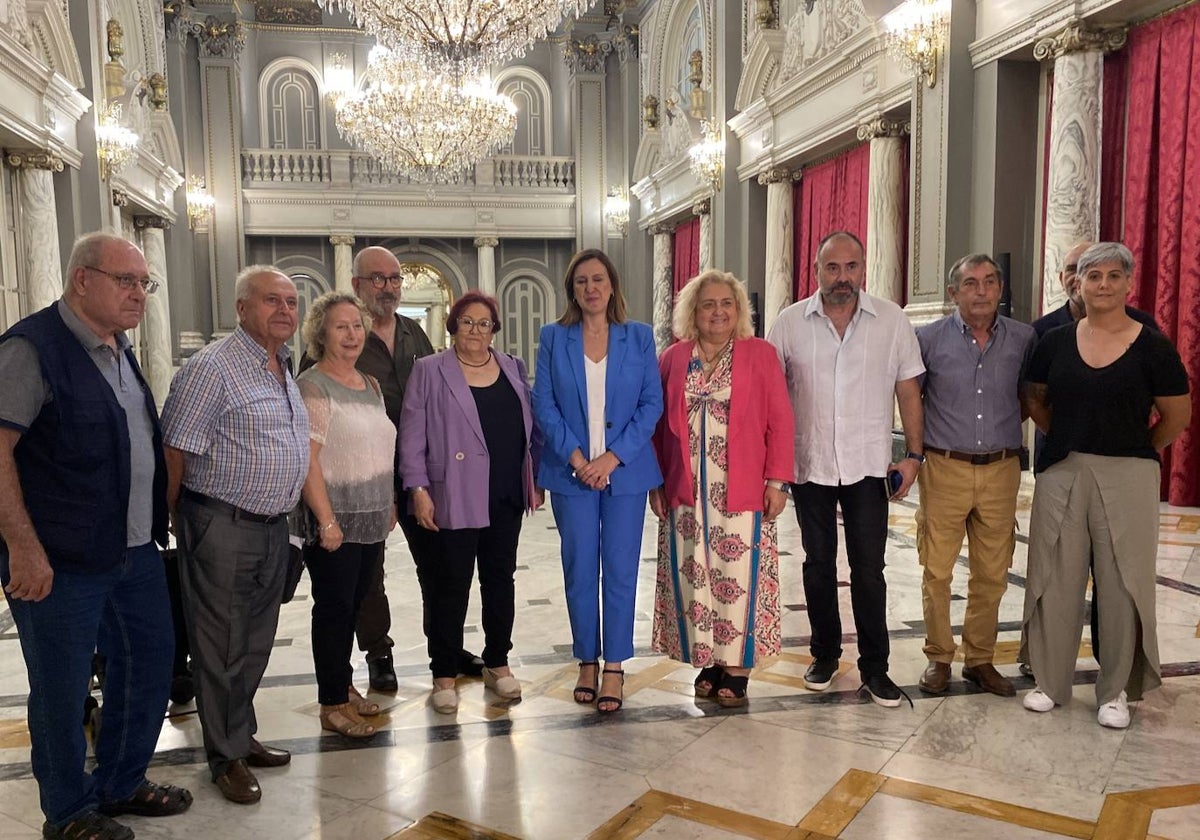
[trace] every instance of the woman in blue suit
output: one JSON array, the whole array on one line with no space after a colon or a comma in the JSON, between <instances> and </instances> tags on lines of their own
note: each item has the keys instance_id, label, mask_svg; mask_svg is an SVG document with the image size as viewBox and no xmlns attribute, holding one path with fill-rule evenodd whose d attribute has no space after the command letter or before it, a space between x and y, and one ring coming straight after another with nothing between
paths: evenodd
<instances>
[{"instance_id":1,"label":"woman in blue suit","mask_svg":"<svg viewBox=\"0 0 1200 840\"><path fill-rule=\"evenodd\" d=\"M573 654L582 661L573 699L586 705L596 699L600 713L616 712L623 705L623 661L633 655L634 610L641 539L648 491L663 482L650 440L663 407L652 331L647 324L627 321L617 271L608 256L598 249L587 249L573 256L564 280L568 306L556 324L547 324L541 331L533 396L535 418L546 439L537 484L549 492L561 542L566 594L573 639ZM599 674L601 655L606 665Z\"/></svg>"}]
</instances>

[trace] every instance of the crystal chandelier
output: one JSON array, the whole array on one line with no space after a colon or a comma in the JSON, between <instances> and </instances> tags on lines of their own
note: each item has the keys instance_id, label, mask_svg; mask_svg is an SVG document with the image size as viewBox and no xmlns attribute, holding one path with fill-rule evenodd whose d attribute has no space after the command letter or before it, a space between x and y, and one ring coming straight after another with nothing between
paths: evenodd
<instances>
[{"instance_id":1,"label":"crystal chandelier","mask_svg":"<svg viewBox=\"0 0 1200 840\"><path fill-rule=\"evenodd\" d=\"M516 107L509 97L496 93L487 79L478 77L461 83L444 76L431 76L378 45L371 53L365 88L338 101L335 122L344 139L376 156L385 168L423 183L451 183L457 181L464 170L510 141L516 127Z\"/></svg>"},{"instance_id":2,"label":"crystal chandelier","mask_svg":"<svg viewBox=\"0 0 1200 840\"><path fill-rule=\"evenodd\" d=\"M205 228L211 219L215 205L215 199L207 190L204 179L198 175L192 175L187 179L186 198L186 205L189 227L194 230Z\"/></svg>"},{"instance_id":3,"label":"crystal chandelier","mask_svg":"<svg viewBox=\"0 0 1200 840\"><path fill-rule=\"evenodd\" d=\"M698 178L710 184L714 191L720 191L724 165L724 143L717 125L713 122L706 120L701 123L701 140L689 149L690 169Z\"/></svg>"},{"instance_id":4,"label":"crystal chandelier","mask_svg":"<svg viewBox=\"0 0 1200 840\"><path fill-rule=\"evenodd\" d=\"M138 135L121 124L121 105L111 101L100 110L96 131L97 155L99 159L101 178L106 180L123 169L131 159L136 149L139 139Z\"/></svg>"},{"instance_id":5,"label":"crystal chandelier","mask_svg":"<svg viewBox=\"0 0 1200 840\"><path fill-rule=\"evenodd\" d=\"M886 31L885 42L888 51L902 63L910 66L918 78L923 78L929 87L933 87L936 82L938 54L943 48L949 33L951 6L950 0L907 0L882 19L882 23Z\"/></svg>"},{"instance_id":6,"label":"crystal chandelier","mask_svg":"<svg viewBox=\"0 0 1200 840\"><path fill-rule=\"evenodd\" d=\"M343 11L383 45L435 71L463 77L478 75L492 66L523 55L533 42L554 31L566 15L580 16L594 0L316 0L324 8Z\"/></svg>"}]
</instances>

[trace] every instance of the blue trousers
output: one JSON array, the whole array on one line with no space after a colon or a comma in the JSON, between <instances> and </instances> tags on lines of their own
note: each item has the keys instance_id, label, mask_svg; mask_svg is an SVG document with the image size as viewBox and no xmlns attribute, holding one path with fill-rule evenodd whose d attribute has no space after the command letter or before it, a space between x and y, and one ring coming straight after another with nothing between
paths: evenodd
<instances>
[{"instance_id":1,"label":"blue trousers","mask_svg":"<svg viewBox=\"0 0 1200 840\"><path fill-rule=\"evenodd\" d=\"M174 642L173 627L162 557L153 543L129 549L118 565L97 575L56 571L50 595L39 602L8 598L28 672L29 691L28 706L32 769L39 786L40 804L47 821L55 828L96 809L99 803L128 799L142 782L160 733L170 687ZM82 723L83 704L89 687L95 650L107 658L103 694L103 724L95 747L96 767L91 773L85 771L86 741ZM7 586L10 580L9 559L6 551L0 555L0 584Z\"/></svg>"},{"instance_id":2,"label":"blue trousers","mask_svg":"<svg viewBox=\"0 0 1200 840\"><path fill-rule=\"evenodd\" d=\"M566 595L573 640L573 655L582 661L604 660L618 662L632 657L635 602L642 532L646 509L646 494L613 495L607 490L575 495L551 493L551 502L561 540Z\"/></svg>"}]
</instances>

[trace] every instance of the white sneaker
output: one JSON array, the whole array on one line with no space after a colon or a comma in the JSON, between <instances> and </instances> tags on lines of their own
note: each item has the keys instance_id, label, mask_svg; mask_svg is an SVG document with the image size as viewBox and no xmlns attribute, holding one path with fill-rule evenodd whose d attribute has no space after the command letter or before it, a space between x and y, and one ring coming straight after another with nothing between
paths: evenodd
<instances>
[{"instance_id":1,"label":"white sneaker","mask_svg":"<svg viewBox=\"0 0 1200 840\"><path fill-rule=\"evenodd\" d=\"M1098 723L1103 726L1116 729L1123 729L1129 726L1131 717L1127 702L1126 692L1122 691L1115 699L1099 707L1097 717Z\"/></svg>"},{"instance_id":2,"label":"white sneaker","mask_svg":"<svg viewBox=\"0 0 1200 840\"><path fill-rule=\"evenodd\" d=\"M1039 688L1035 688L1025 695L1022 702L1025 709L1036 712L1047 712L1053 709L1056 704L1052 699Z\"/></svg>"}]
</instances>

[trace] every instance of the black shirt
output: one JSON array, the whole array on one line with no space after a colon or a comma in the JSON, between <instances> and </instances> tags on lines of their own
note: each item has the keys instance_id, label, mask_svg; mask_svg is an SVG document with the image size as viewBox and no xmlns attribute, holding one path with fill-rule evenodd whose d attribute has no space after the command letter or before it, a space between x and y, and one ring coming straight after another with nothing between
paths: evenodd
<instances>
[{"instance_id":1,"label":"black shirt","mask_svg":"<svg viewBox=\"0 0 1200 840\"><path fill-rule=\"evenodd\" d=\"M1027 372L1027 381L1047 385L1047 403L1053 410L1045 447L1037 463L1038 472L1044 470L1075 452L1121 457L1135 457L1159 460L1152 444L1149 418L1155 397L1184 395L1189 389L1187 373L1175 348L1162 333L1144 327L1123 355L1104 368L1094 368L1085 363L1077 351L1077 322L1049 331L1036 347Z\"/></svg>"},{"instance_id":2,"label":"black shirt","mask_svg":"<svg viewBox=\"0 0 1200 840\"><path fill-rule=\"evenodd\" d=\"M524 457L527 444L521 402L507 377L502 372L494 384L483 387L471 386L471 392L476 404L490 461L489 484L489 508L502 507L519 511L524 509L522 472L524 467Z\"/></svg>"}]
</instances>

